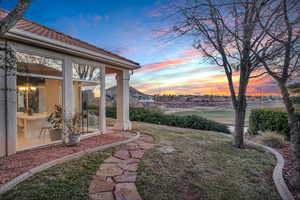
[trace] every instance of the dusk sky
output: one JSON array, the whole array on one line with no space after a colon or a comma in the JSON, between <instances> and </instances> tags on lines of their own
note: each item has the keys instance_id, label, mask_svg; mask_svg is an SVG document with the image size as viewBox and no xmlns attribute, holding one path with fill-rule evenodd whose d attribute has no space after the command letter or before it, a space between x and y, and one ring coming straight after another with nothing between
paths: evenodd
<instances>
[{"instance_id":1,"label":"dusk sky","mask_svg":"<svg viewBox=\"0 0 300 200\"><path fill-rule=\"evenodd\" d=\"M100 47L113 52L140 63L142 68L134 72L130 82L132 86L146 93L151 94L229 94L226 79L221 68L204 62L199 52L192 48L193 41L189 38L183 38L171 41L166 41L161 39L162 32L168 28L168 24L161 20L163 16L162 11L167 4L169 0L70 0L34 0L26 14L26 18ZM248 90L248 94L253 95L277 95L276 83L267 77L263 78L252 80ZM2 0L1 7L7 10L12 10L18 0ZM112 84L111 78L108 84Z\"/></svg>"}]
</instances>

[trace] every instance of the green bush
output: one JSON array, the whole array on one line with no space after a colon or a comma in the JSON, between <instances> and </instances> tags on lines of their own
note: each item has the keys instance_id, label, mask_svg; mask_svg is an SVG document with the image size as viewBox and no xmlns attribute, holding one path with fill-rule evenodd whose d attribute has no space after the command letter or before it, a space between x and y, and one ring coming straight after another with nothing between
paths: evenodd
<instances>
[{"instance_id":1,"label":"green bush","mask_svg":"<svg viewBox=\"0 0 300 200\"><path fill-rule=\"evenodd\" d=\"M300 96L292 96L290 97L294 104L298 104L299 106L300 102Z\"/></svg>"},{"instance_id":2,"label":"green bush","mask_svg":"<svg viewBox=\"0 0 300 200\"><path fill-rule=\"evenodd\" d=\"M146 109L144 108L130 108L130 119L131 121L135 121L151 123L178 127L212 131L224 132L229 134L230 132L227 126L217 122L200 117L195 115L185 116L167 115L159 111ZM108 107L106 110L106 115L107 117L116 118L116 108L114 107Z\"/></svg>"},{"instance_id":3,"label":"green bush","mask_svg":"<svg viewBox=\"0 0 300 200\"><path fill-rule=\"evenodd\" d=\"M291 137L290 136L289 133L289 129L287 115L283 108L261 108L257 109L253 109L251 112L249 119L249 127L248 132L253 135L257 135L259 131L273 131L283 135L287 138ZM300 113L297 113L297 114L300 119Z\"/></svg>"}]
</instances>

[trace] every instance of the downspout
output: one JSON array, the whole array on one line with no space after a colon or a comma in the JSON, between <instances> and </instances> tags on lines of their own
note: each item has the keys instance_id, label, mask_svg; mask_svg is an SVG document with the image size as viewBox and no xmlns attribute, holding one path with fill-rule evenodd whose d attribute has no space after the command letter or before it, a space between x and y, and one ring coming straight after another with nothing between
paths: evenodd
<instances>
[{"instance_id":1,"label":"downspout","mask_svg":"<svg viewBox=\"0 0 300 200\"><path fill-rule=\"evenodd\" d=\"M4 108L5 122L5 144L6 150L5 154L7 158L8 154L8 123L8 96L7 92L8 88L7 79L7 40L5 40L5 47L4 49L5 53L4 60L5 76L4 74L5 81L4 92L5 90L4 100L5 110Z\"/></svg>"}]
</instances>

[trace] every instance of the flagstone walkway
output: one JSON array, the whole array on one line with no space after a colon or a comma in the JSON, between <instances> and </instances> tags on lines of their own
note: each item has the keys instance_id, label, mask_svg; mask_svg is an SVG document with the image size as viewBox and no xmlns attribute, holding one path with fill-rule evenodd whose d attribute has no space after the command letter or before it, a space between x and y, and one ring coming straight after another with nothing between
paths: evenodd
<instances>
[{"instance_id":1,"label":"flagstone walkway","mask_svg":"<svg viewBox=\"0 0 300 200\"><path fill-rule=\"evenodd\" d=\"M121 146L120 149L107 159L104 162L99 168L90 185L89 192L89 196L90 200L142 200L138 192L135 184L136 180L138 165L144 154L145 150L153 148L154 146L152 137L147 135L142 135L139 139L131 143Z\"/></svg>"}]
</instances>

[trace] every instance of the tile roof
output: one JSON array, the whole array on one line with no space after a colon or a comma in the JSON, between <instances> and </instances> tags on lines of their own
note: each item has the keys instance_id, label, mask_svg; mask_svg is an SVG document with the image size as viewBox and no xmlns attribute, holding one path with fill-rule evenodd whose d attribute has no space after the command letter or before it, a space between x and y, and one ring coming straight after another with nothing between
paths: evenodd
<instances>
[{"instance_id":1,"label":"tile roof","mask_svg":"<svg viewBox=\"0 0 300 200\"><path fill-rule=\"evenodd\" d=\"M20 20L17 23L14 28L24 31L28 32L41 36L61 42L71 45L89 50L103 55L109 56L116 59L120 59L124 61L130 62L130 63L135 65L139 65L139 64L135 62L118 55L105 50L88 43L80 40L68 35L57 31L48 27L38 24L27 19L24 18ZM1 8L0 9L0 19L6 16L8 12Z\"/></svg>"}]
</instances>

